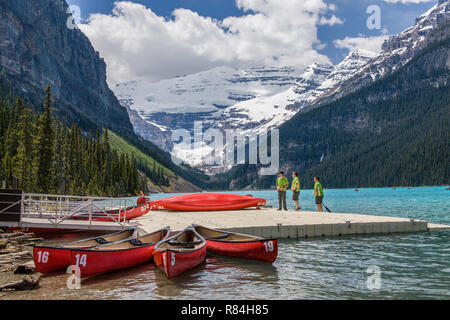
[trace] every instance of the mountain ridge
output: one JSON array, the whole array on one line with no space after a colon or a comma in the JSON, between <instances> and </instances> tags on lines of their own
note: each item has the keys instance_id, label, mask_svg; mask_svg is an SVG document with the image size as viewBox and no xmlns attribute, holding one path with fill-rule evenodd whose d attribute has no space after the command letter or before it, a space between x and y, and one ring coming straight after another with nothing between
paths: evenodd
<instances>
[{"instance_id":1,"label":"mountain ridge","mask_svg":"<svg viewBox=\"0 0 450 320\"><path fill-rule=\"evenodd\" d=\"M157 142L159 146L172 153L179 158L186 159L186 151L173 144L166 128L181 128L186 129L192 133L194 121L204 121L204 129L213 128L221 130L234 129L238 130L241 136L249 135L253 136L281 126L292 118L299 112L306 112L313 108L332 102L372 83L390 74L404 65L430 43L444 36L439 34L442 26L448 23L449 4L445 1L440 1L417 19L414 25L400 33L390 37L384 42L381 53L373 53L358 49L350 53L342 62L335 66L324 66L313 64L302 73L293 85L273 95L262 95L257 97L245 99L230 106L224 106L212 116L208 113L196 112L191 108L186 108L183 113L176 114L176 120L164 114L152 117L151 122L146 119L138 119L141 115L133 110L137 106L128 104L130 112L134 112L133 123L136 132L142 136ZM227 171L229 167L214 167L206 166L200 162L201 157L195 156L190 164L210 174ZM164 82L180 81L180 77ZM190 104L196 100L191 96ZM120 101L126 104L126 98ZM213 73L214 69L206 72Z\"/></svg>"},{"instance_id":2,"label":"mountain ridge","mask_svg":"<svg viewBox=\"0 0 450 320\"><path fill-rule=\"evenodd\" d=\"M31 101L33 105L40 105L45 87L51 85L59 117L69 124L73 121L77 122L84 130L93 129L104 126L120 131L132 132L132 127L126 111L119 103L106 82L106 65L104 61L92 46L88 38L77 28L69 29L67 24L71 18L71 14L67 4L64 0L38 0L34 1L20 0L1 0L0 5L0 66L18 93Z\"/></svg>"}]
</instances>

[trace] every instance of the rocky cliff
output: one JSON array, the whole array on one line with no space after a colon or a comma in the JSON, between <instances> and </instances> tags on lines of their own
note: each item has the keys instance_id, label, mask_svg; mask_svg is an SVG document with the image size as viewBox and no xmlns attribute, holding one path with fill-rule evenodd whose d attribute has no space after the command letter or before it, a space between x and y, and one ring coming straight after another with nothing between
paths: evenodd
<instances>
[{"instance_id":1,"label":"rocky cliff","mask_svg":"<svg viewBox=\"0 0 450 320\"><path fill-rule=\"evenodd\" d=\"M84 129L105 126L120 131L132 132L132 127L126 109L121 106L106 82L106 66L104 61L94 49L86 36L78 28L69 28L72 24L70 11L64 0L0 0L0 69L3 81L7 80L22 96L26 96L34 105L41 105L43 90L47 85L51 85L59 117L69 123L73 121L78 123Z\"/></svg>"}]
</instances>

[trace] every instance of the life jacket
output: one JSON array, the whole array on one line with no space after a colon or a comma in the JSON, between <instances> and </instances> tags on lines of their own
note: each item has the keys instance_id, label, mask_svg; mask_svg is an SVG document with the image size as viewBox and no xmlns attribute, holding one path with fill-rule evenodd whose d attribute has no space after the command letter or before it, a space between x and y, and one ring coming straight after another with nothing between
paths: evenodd
<instances>
[{"instance_id":1,"label":"life jacket","mask_svg":"<svg viewBox=\"0 0 450 320\"><path fill-rule=\"evenodd\" d=\"M146 197L140 197L139 199L138 197L137 204L138 206L141 205L148 203L151 200Z\"/></svg>"}]
</instances>

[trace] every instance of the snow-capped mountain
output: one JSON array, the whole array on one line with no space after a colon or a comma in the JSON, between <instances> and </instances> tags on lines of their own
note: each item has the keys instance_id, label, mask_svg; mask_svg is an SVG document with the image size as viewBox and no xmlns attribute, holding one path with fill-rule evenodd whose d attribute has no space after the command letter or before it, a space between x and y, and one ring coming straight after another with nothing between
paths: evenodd
<instances>
[{"instance_id":1,"label":"snow-capped mountain","mask_svg":"<svg viewBox=\"0 0 450 320\"><path fill-rule=\"evenodd\" d=\"M223 111L223 119L233 119L233 121L223 122L217 127L234 128L238 128L244 130L243 134L247 134L251 132L258 133L265 132L282 124L293 117L299 110L306 106L311 105L326 92L338 84L348 79L357 71L371 60L377 54L371 52L360 50L356 50L348 55L342 62L335 66L331 65L320 65L315 63L308 67L294 86L278 94L268 97L262 97L238 103L231 107Z\"/></svg>"},{"instance_id":2,"label":"snow-capped mountain","mask_svg":"<svg viewBox=\"0 0 450 320\"><path fill-rule=\"evenodd\" d=\"M301 73L293 68L287 67L282 68L264 67L257 67L241 70L228 67L220 67L194 74L176 77L172 79L164 80L154 83L147 83L140 81L132 81L119 84L114 88L114 92L123 105L128 109L136 133L167 151L172 151L174 145L170 140L170 130L182 128L193 131L194 121L203 121L205 125L210 126L218 125L224 118L223 111L237 103L262 97L269 97L292 87L300 78Z\"/></svg>"},{"instance_id":3,"label":"snow-capped mountain","mask_svg":"<svg viewBox=\"0 0 450 320\"><path fill-rule=\"evenodd\" d=\"M237 103L223 111L221 115L222 120L216 127L223 129L239 129L245 133L249 130L259 132L279 125L293 116L296 112L295 108L289 107L301 100L310 100L312 92L320 86L328 77L333 70L333 65L320 65L315 63L307 68L294 85L283 91L274 95L261 97ZM233 121L224 121L227 119L233 119Z\"/></svg>"},{"instance_id":4,"label":"snow-capped mountain","mask_svg":"<svg viewBox=\"0 0 450 320\"><path fill-rule=\"evenodd\" d=\"M396 35L390 37L384 44L379 54L360 50L353 51L337 66L313 64L301 73L292 68L274 68L266 67L238 70L227 67L222 67L203 72L149 84L135 81L119 84L114 90L121 103L129 108L134 128L137 133L180 158L187 160L190 150L184 150L170 141L170 130L183 128L193 132L194 121L203 121L204 129L215 128L222 130L235 129L241 136L251 136L280 126L299 112L339 98L390 74L407 63L421 50L433 42L448 38L448 29L441 26L449 24L449 2L440 0L438 4L417 19L415 25ZM201 157L191 157L190 164L202 167ZM201 154L201 150L194 150L195 155ZM202 144L201 148L208 147Z\"/></svg>"},{"instance_id":5,"label":"snow-capped mountain","mask_svg":"<svg viewBox=\"0 0 450 320\"><path fill-rule=\"evenodd\" d=\"M170 140L169 130L181 128L193 131L195 121L203 121L204 129L213 128L222 130L235 129L242 136L258 134L279 126L294 116L301 108L314 102L324 91L349 77L376 54L356 50L337 66L314 63L301 74L290 68L254 68L246 70L237 70L227 67L217 68L204 72L149 84L135 81L120 84L114 89L119 99L129 110L133 125L137 133L180 158L187 160L189 151L182 149L183 145L174 145ZM190 165L201 165L201 151L194 152L195 156L190 159Z\"/></svg>"},{"instance_id":6,"label":"snow-capped mountain","mask_svg":"<svg viewBox=\"0 0 450 320\"><path fill-rule=\"evenodd\" d=\"M327 102L346 95L390 74L410 61L419 52L431 44L448 38L449 34L448 28L450 21L450 4L448 0L439 0L436 5L416 19L415 25L396 35L389 37L384 43L381 51L376 57L347 80L339 82L336 86L323 94L320 100L321 103Z\"/></svg>"},{"instance_id":7,"label":"snow-capped mountain","mask_svg":"<svg viewBox=\"0 0 450 320\"><path fill-rule=\"evenodd\" d=\"M118 84L115 89L116 96L144 117L150 117L154 113L187 113L218 112L241 101L245 101L259 97L270 96L292 86L299 79L300 73L293 68L273 68L265 67L240 70L228 67L218 67L207 71L152 83L147 83L140 81L134 81Z\"/></svg>"}]
</instances>

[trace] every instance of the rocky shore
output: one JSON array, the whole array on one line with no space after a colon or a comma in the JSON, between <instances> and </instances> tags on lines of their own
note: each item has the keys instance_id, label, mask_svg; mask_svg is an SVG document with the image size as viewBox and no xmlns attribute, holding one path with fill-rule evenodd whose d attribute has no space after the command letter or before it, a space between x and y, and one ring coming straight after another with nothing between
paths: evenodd
<instances>
[{"instance_id":1,"label":"rocky shore","mask_svg":"<svg viewBox=\"0 0 450 320\"><path fill-rule=\"evenodd\" d=\"M33 260L32 249L34 244L40 243L44 239L36 237L34 233L12 232L4 229L0 229L0 298L7 292L26 290L33 290L39 288L40 278L39 274L35 268Z\"/></svg>"}]
</instances>

